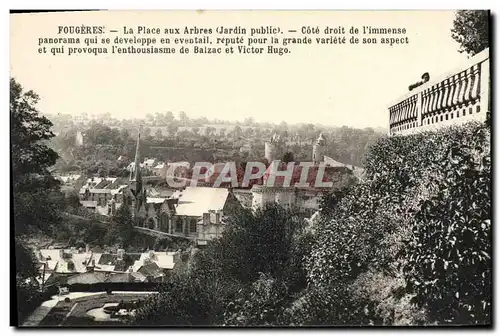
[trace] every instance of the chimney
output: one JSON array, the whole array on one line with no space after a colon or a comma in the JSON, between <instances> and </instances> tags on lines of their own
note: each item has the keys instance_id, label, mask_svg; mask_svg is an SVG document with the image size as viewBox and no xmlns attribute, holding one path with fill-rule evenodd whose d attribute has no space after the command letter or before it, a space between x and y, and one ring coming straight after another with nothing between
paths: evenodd
<instances>
[{"instance_id":1,"label":"chimney","mask_svg":"<svg viewBox=\"0 0 500 336\"><path fill-rule=\"evenodd\" d=\"M117 252L117 260L123 260L124 254L125 254L125 250L123 249L118 249Z\"/></svg>"},{"instance_id":2,"label":"chimney","mask_svg":"<svg viewBox=\"0 0 500 336\"><path fill-rule=\"evenodd\" d=\"M203 225L209 225L210 221L210 213L203 213Z\"/></svg>"},{"instance_id":3,"label":"chimney","mask_svg":"<svg viewBox=\"0 0 500 336\"><path fill-rule=\"evenodd\" d=\"M91 245L87 244L85 246L85 251L86 253L90 252L90 246Z\"/></svg>"},{"instance_id":4,"label":"chimney","mask_svg":"<svg viewBox=\"0 0 500 336\"><path fill-rule=\"evenodd\" d=\"M214 210L209 210L210 218L210 223L216 223L216 214Z\"/></svg>"}]
</instances>

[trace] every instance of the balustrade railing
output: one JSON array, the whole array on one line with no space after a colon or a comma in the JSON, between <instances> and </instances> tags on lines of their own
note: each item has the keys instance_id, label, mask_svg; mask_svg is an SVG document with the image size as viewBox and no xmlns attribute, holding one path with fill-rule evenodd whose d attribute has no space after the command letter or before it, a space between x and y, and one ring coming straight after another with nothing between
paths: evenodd
<instances>
[{"instance_id":1,"label":"balustrade railing","mask_svg":"<svg viewBox=\"0 0 500 336\"><path fill-rule=\"evenodd\" d=\"M470 58L464 65L452 72L436 80L425 83L408 93L389 107L389 135L402 134L410 134L418 131L435 129L439 127L448 126L474 120L485 121L487 112L490 108L490 72L489 48Z\"/></svg>"}]
</instances>

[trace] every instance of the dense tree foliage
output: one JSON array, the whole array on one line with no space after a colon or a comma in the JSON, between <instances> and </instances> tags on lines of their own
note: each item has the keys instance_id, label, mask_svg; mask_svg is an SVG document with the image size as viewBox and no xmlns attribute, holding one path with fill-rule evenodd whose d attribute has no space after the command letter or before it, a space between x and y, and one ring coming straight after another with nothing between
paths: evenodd
<instances>
[{"instance_id":1,"label":"dense tree foliage","mask_svg":"<svg viewBox=\"0 0 500 336\"><path fill-rule=\"evenodd\" d=\"M423 201L416 215L411 237L407 249L408 262L405 269L405 274L408 281L409 288L417 294L415 301L427 305L430 312L442 322L457 324L489 324L491 317L491 255L492 251L491 218L491 183L490 134L487 128L474 128L461 134L461 138L456 137L449 147L448 159L436 164L436 169L441 169L444 175L431 178L429 182L437 185L439 191L433 196Z\"/></svg>"},{"instance_id":2,"label":"dense tree foliage","mask_svg":"<svg viewBox=\"0 0 500 336\"><path fill-rule=\"evenodd\" d=\"M366 181L348 190L340 190L325 199L326 204L334 205L335 209L326 210L316 229L316 239L307 262L309 289L337 295L342 292L349 297L355 297L360 278L364 278L365 298L371 301L364 302L366 310L375 303L374 315L369 318L374 323L381 320L384 310L389 310L384 323L401 323L396 316L396 307L405 301L406 311L412 311L411 303L417 303L427 311L427 322L452 323L488 323L491 295L490 289L491 267L490 203L491 199L489 128L483 124L472 123L465 126L409 136L382 139L370 149L366 161ZM391 291L386 298L375 295L376 291L370 290L382 276ZM424 323L421 314L414 313L419 319L405 319L405 323ZM399 300L393 300L396 292L400 293ZM388 296L394 301L387 307ZM346 304L345 309L356 312ZM337 308L343 300L337 299Z\"/></svg>"},{"instance_id":3,"label":"dense tree foliage","mask_svg":"<svg viewBox=\"0 0 500 336\"><path fill-rule=\"evenodd\" d=\"M21 85L11 78L10 83L11 146L12 183L14 230L14 253L16 272L16 280L18 323L22 321L26 314L33 310L39 302L40 295L35 278L38 274L37 262L31 250L27 245L24 238L27 234L41 232L51 234L57 230L57 225L60 219L60 208L64 199L59 190L59 183L48 173L48 168L54 164L58 155L44 143L54 135L49 128L53 125L48 119L40 115L35 106L39 98L33 91L24 92Z\"/></svg>"},{"instance_id":4,"label":"dense tree foliage","mask_svg":"<svg viewBox=\"0 0 500 336\"><path fill-rule=\"evenodd\" d=\"M111 225L116 227L116 230L121 241L121 245L125 247L131 244L134 234L134 228L131 210L127 203L125 202L116 210L116 214L112 217L111 221Z\"/></svg>"},{"instance_id":5,"label":"dense tree foliage","mask_svg":"<svg viewBox=\"0 0 500 336\"><path fill-rule=\"evenodd\" d=\"M56 166L60 171L80 171L92 175L103 175L125 176L124 168L135 156L135 140L139 125L143 125L141 153L143 157L154 157L163 161L215 162L228 161L244 162L249 161L261 161L264 157L264 142L277 132L286 140L288 151L294 155L288 154L286 160L311 161L313 143L322 131L327 138L326 155L333 157L337 160L352 165L361 166L364 154L369 146L382 136L384 131L370 128L358 129L347 127L328 127L310 124L288 125L284 123L277 125L258 123L248 120L244 123L218 123L201 118L192 120L185 113L183 123L174 117L165 119L161 114L147 116L144 120L115 120L102 116L101 120L88 120L82 123L79 119L63 115L51 116L59 135L51 141L52 147L57 150L61 157ZM76 145L76 136L79 131L83 135L83 145ZM119 156L124 156L126 160L116 161Z\"/></svg>"},{"instance_id":6,"label":"dense tree foliage","mask_svg":"<svg viewBox=\"0 0 500 336\"><path fill-rule=\"evenodd\" d=\"M296 293L305 287L305 273L301 261L308 248L305 223L298 214L292 213L278 206L272 206L254 214L247 210L237 211L226 219L227 227L222 237L211 242L206 249L195 252L186 270L171 277L161 290L160 294L152 298L139 313L135 323L146 324L177 325L181 324L196 325L262 325L279 323L280 313Z\"/></svg>"},{"instance_id":7,"label":"dense tree foliage","mask_svg":"<svg viewBox=\"0 0 500 336\"><path fill-rule=\"evenodd\" d=\"M54 136L50 129L52 125L48 119L40 115L35 106L39 98L33 91L24 92L21 85L11 78L10 83L11 144L11 152L15 231L17 235L22 235L34 230L39 231L51 232L54 228L54 224L58 222L60 218L57 210L60 206L62 197L59 192L59 184L50 174L47 169L56 162L57 154L44 143Z\"/></svg>"},{"instance_id":8,"label":"dense tree foliage","mask_svg":"<svg viewBox=\"0 0 500 336\"><path fill-rule=\"evenodd\" d=\"M472 56L489 47L489 34L490 12L486 10L458 10L453 23L452 34L453 39L459 43L461 47L459 51L464 52Z\"/></svg>"}]
</instances>

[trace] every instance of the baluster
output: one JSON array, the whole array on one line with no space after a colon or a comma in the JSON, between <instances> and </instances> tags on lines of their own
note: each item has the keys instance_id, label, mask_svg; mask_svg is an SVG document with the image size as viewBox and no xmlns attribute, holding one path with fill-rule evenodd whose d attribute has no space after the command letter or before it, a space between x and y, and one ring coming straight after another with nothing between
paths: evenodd
<instances>
[{"instance_id":1,"label":"baluster","mask_svg":"<svg viewBox=\"0 0 500 336\"><path fill-rule=\"evenodd\" d=\"M473 71L473 69L472 67L466 70L467 85L464 94L464 102L468 105L470 102L470 98L472 91Z\"/></svg>"},{"instance_id":2,"label":"baluster","mask_svg":"<svg viewBox=\"0 0 500 336\"><path fill-rule=\"evenodd\" d=\"M427 89L423 92L425 93L423 107L422 113L423 113L427 114L429 111L429 103L430 99L429 92L430 94L430 89Z\"/></svg>"},{"instance_id":3,"label":"baluster","mask_svg":"<svg viewBox=\"0 0 500 336\"><path fill-rule=\"evenodd\" d=\"M452 77L448 78L450 89L450 90L447 101L447 107L450 107L450 109L453 105L453 98L455 93L456 87L456 86L453 75Z\"/></svg>"},{"instance_id":4,"label":"baluster","mask_svg":"<svg viewBox=\"0 0 500 336\"><path fill-rule=\"evenodd\" d=\"M443 108L447 108L449 107L448 103L449 99L448 99L450 92L450 85L449 78L448 78L444 80L444 91L443 100L442 104Z\"/></svg>"},{"instance_id":5,"label":"baluster","mask_svg":"<svg viewBox=\"0 0 500 336\"><path fill-rule=\"evenodd\" d=\"M437 89L437 85L433 85L431 93L431 111L434 112L437 110L437 93L438 95Z\"/></svg>"},{"instance_id":6,"label":"baluster","mask_svg":"<svg viewBox=\"0 0 500 336\"><path fill-rule=\"evenodd\" d=\"M428 112L432 113L433 112L432 107L433 109L433 87L430 87L429 90L428 95L429 93L428 104Z\"/></svg>"},{"instance_id":7,"label":"baluster","mask_svg":"<svg viewBox=\"0 0 500 336\"><path fill-rule=\"evenodd\" d=\"M404 101L400 103L400 120L398 121L402 122L404 119Z\"/></svg>"},{"instance_id":8,"label":"baluster","mask_svg":"<svg viewBox=\"0 0 500 336\"><path fill-rule=\"evenodd\" d=\"M426 111L426 106L425 108L426 100L426 96L427 98L426 94L427 90L425 90L421 92L421 109L422 115L425 115Z\"/></svg>"},{"instance_id":9,"label":"baluster","mask_svg":"<svg viewBox=\"0 0 500 336\"><path fill-rule=\"evenodd\" d=\"M408 101L409 103L408 98L406 101L405 99L404 106L404 117L405 123L408 118Z\"/></svg>"},{"instance_id":10,"label":"baluster","mask_svg":"<svg viewBox=\"0 0 500 336\"><path fill-rule=\"evenodd\" d=\"M458 103L462 106L465 100L465 92L467 85L467 80L466 73L464 70L460 75L460 80L462 84L461 87L458 98Z\"/></svg>"},{"instance_id":11,"label":"baluster","mask_svg":"<svg viewBox=\"0 0 500 336\"><path fill-rule=\"evenodd\" d=\"M418 116L418 109L417 107L418 99L417 95L414 96L413 105L413 118L417 118Z\"/></svg>"},{"instance_id":12,"label":"baluster","mask_svg":"<svg viewBox=\"0 0 500 336\"><path fill-rule=\"evenodd\" d=\"M413 116L413 97L414 96L410 97L409 101L408 112L408 119L411 119Z\"/></svg>"},{"instance_id":13,"label":"baluster","mask_svg":"<svg viewBox=\"0 0 500 336\"><path fill-rule=\"evenodd\" d=\"M413 99L414 98L416 97L414 96L413 95L410 99L410 110L408 112L408 117L411 119L413 119L413 108L415 105L415 103Z\"/></svg>"},{"instance_id":14,"label":"baluster","mask_svg":"<svg viewBox=\"0 0 500 336\"><path fill-rule=\"evenodd\" d=\"M460 74L458 74L454 76L455 90L453 100L453 105L454 107L458 105L459 101L459 97L461 89L461 88L463 85L461 81Z\"/></svg>"},{"instance_id":15,"label":"baluster","mask_svg":"<svg viewBox=\"0 0 500 336\"><path fill-rule=\"evenodd\" d=\"M443 88L443 82L439 82L441 83L436 84L437 90L436 109L436 110L440 110L442 108L442 104Z\"/></svg>"},{"instance_id":16,"label":"baluster","mask_svg":"<svg viewBox=\"0 0 500 336\"><path fill-rule=\"evenodd\" d=\"M476 64L473 68L473 77L474 83L471 91L470 98L472 100L476 100L478 97L479 93L480 73L480 64Z\"/></svg>"}]
</instances>

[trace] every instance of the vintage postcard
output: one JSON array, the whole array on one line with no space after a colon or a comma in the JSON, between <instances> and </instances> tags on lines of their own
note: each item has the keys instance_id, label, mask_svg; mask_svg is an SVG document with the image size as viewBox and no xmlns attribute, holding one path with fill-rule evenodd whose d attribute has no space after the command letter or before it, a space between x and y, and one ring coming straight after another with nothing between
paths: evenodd
<instances>
[{"instance_id":1,"label":"vintage postcard","mask_svg":"<svg viewBox=\"0 0 500 336\"><path fill-rule=\"evenodd\" d=\"M146 327L201 326L205 327L404 326L492 326L492 243L490 11L484 10L414 11L218 11L212 10L128 11L96 11L10 12L11 242L11 291L11 324L20 327Z\"/></svg>"}]
</instances>

